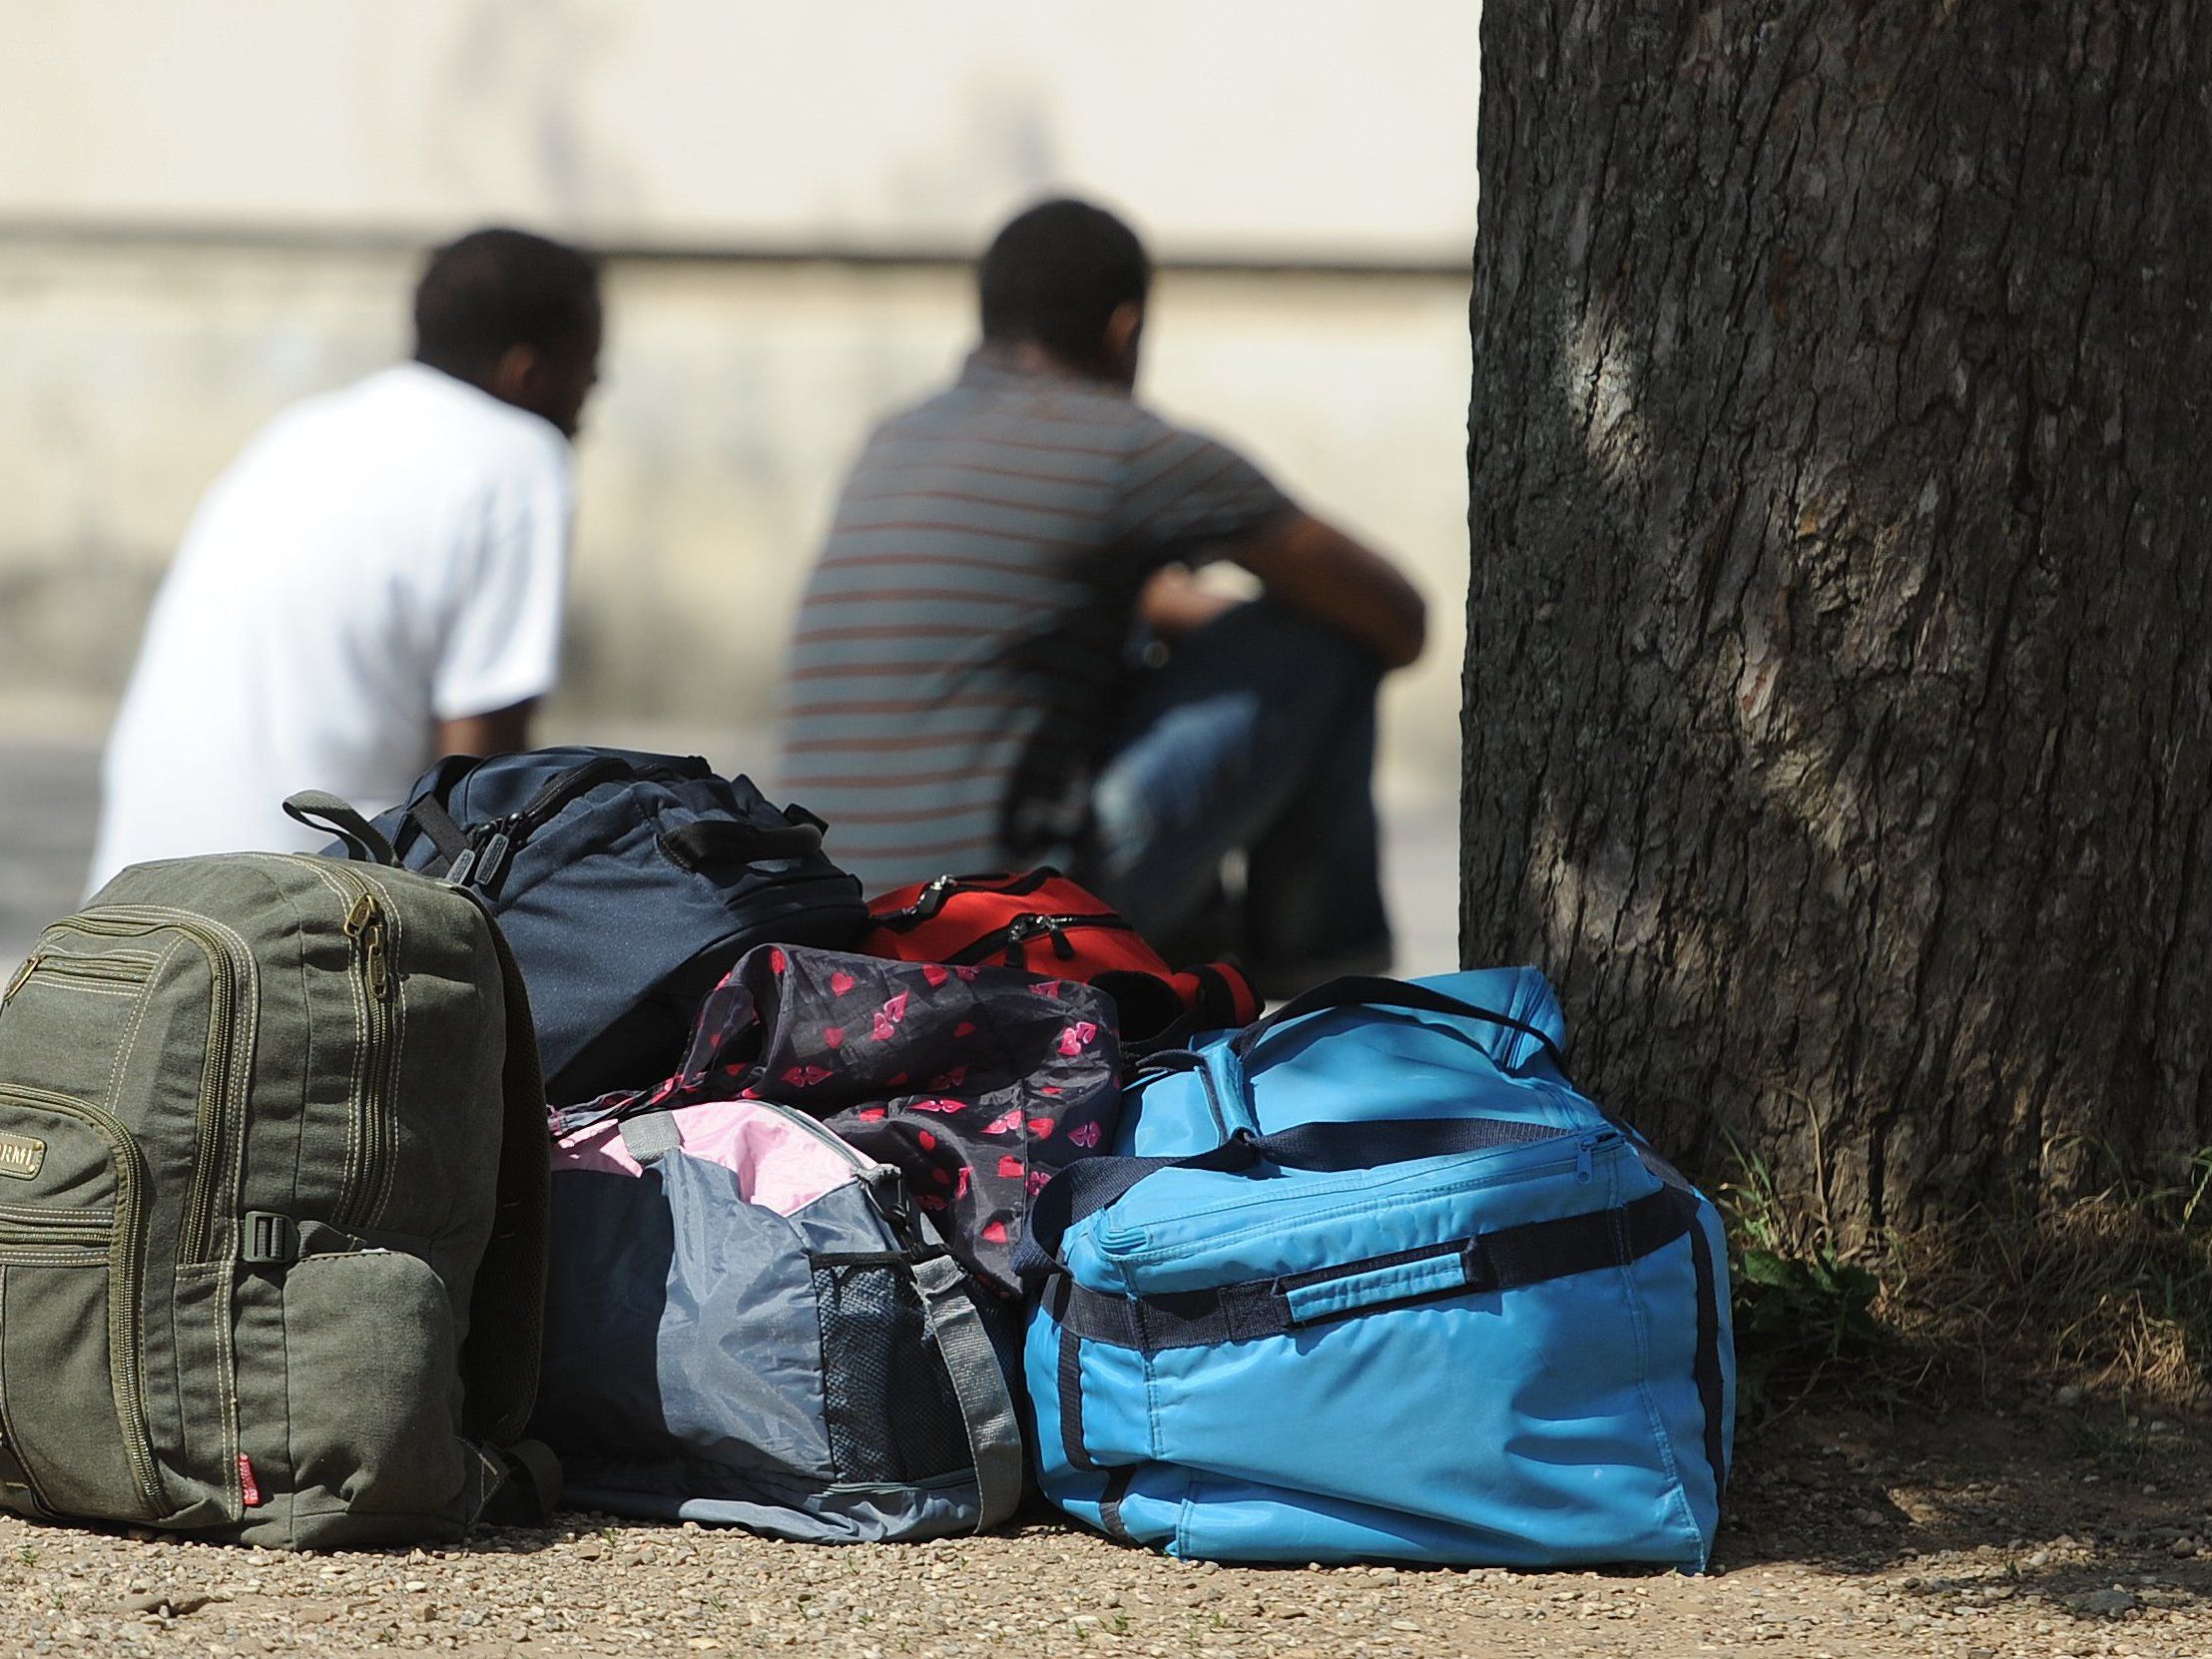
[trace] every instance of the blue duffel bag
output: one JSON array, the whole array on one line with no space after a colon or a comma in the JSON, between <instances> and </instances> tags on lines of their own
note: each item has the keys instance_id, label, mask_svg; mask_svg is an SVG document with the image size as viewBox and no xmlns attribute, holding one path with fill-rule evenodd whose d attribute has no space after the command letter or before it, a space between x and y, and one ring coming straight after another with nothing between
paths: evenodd
<instances>
[{"instance_id":1,"label":"blue duffel bag","mask_svg":"<svg viewBox=\"0 0 2212 1659\"><path fill-rule=\"evenodd\" d=\"M1540 973L1527 968L1460 973L1408 983L1358 977L1320 987L1253 1025L1158 1060L1128 1088L1117 1152L1070 1166L1039 1196L1021 1263L1039 1297L1024 1349L1043 1490L1066 1511L1116 1537L1188 1558L1291 1563L1375 1559L1533 1567L1641 1562L1699 1570L1710 1555L1732 1444L1734 1377L1723 1236L1717 1213L1638 1137L1565 1081L1558 1003Z\"/></svg>"}]
</instances>

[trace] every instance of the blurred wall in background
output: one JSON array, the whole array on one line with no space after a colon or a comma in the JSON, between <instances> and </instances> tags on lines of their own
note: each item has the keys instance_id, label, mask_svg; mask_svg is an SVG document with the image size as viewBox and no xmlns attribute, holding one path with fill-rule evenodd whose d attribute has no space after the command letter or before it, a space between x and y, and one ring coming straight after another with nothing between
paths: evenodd
<instances>
[{"instance_id":1,"label":"blurred wall in background","mask_svg":"<svg viewBox=\"0 0 2212 1659\"><path fill-rule=\"evenodd\" d=\"M1110 11L965 0L808 8L714 0L328 0L290 8L248 0L0 0L0 718L102 719L128 670L149 596L201 492L257 427L291 398L345 381L405 350L405 302L420 246L479 223L509 221L609 250L608 377L580 445L582 503L565 709L749 731L771 720L784 628L841 472L870 421L950 374L974 334L968 260L1003 216L1048 191L1090 194L1129 214L1162 257L1142 395L1243 445L1305 501L1406 558L1431 596L1436 636L1426 663L1392 683L1386 746L1399 773L1455 779L1458 658L1466 557L1463 456L1477 14L1447 0L1134 0Z\"/></svg>"}]
</instances>

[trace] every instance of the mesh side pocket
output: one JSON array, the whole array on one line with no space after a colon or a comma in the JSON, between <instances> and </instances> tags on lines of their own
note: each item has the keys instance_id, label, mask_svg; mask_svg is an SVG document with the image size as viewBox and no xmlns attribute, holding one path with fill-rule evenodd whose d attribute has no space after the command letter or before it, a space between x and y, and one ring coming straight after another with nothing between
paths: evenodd
<instances>
[{"instance_id":1,"label":"mesh side pocket","mask_svg":"<svg viewBox=\"0 0 2212 1659\"><path fill-rule=\"evenodd\" d=\"M835 1475L839 1480L868 1483L909 1483L960 1471L973 1461L956 1398L904 1259L892 1254L817 1255L809 1258L821 1331L827 1420Z\"/></svg>"}]
</instances>

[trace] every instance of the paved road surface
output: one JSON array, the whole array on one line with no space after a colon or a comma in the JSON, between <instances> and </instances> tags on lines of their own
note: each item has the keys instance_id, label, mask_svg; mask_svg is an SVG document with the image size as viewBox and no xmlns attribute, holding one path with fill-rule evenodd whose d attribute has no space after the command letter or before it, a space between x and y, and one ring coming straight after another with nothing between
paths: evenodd
<instances>
[{"instance_id":1,"label":"paved road surface","mask_svg":"<svg viewBox=\"0 0 2212 1659\"><path fill-rule=\"evenodd\" d=\"M73 907L86 874L97 808L97 746L82 739L42 739L18 733L0 738L0 972L11 971L45 923ZM1399 934L1399 973L1444 972L1455 964L1456 894L1456 808L1447 795L1411 790L1392 791L1385 817L1392 915ZM585 739L696 752L697 734L623 730Z\"/></svg>"}]
</instances>

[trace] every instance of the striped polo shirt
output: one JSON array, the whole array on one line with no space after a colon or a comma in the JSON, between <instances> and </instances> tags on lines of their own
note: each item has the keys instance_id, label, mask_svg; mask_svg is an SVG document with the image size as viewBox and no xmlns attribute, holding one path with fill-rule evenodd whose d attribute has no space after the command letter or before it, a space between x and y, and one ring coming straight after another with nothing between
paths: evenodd
<instances>
[{"instance_id":1,"label":"striped polo shirt","mask_svg":"<svg viewBox=\"0 0 2212 1659\"><path fill-rule=\"evenodd\" d=\"M1292 506L1255 466L1217 441L1167 423L1112 385L1010 362L987 346L970 356L954 386L876 427L849 475L799 611L788 660L782 787L830 823L829 850L872 892L938 874L1008 868L1071 854L1086 825L1089 781L1113 740L1139 589L1164 563L1197 561Z\"/></svg>"}]
</instances>

